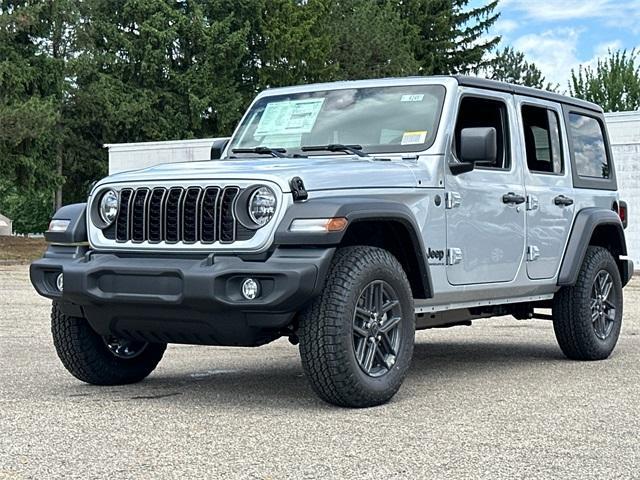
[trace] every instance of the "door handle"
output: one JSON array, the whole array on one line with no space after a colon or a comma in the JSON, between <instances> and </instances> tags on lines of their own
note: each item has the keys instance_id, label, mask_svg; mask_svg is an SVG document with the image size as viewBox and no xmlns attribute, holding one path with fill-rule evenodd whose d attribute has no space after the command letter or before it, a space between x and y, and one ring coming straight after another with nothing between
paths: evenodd
<instances>
[{"instance_id":1,"label":"door handle","mask_svg":"<svg viewBox=\"0 0 640 480\"><path fill-rule=\"evenodd\" d=\"M516 194L514 192L510 192L502 196L502 199L503 203L508 204L521 204L525 202L527 200L524 196Z\"/></svg>"},{"instance_id":2,"label":"door handle","mask_svg":"<svg viewBox=\"0 0 640 480\"><path fill-rule=\"evenodd\" d=\"M574 200L570 198L563 195L559 195L554 198L554 204L558 206L569 206L573 204Z\"/></svg>"}]
</instances>

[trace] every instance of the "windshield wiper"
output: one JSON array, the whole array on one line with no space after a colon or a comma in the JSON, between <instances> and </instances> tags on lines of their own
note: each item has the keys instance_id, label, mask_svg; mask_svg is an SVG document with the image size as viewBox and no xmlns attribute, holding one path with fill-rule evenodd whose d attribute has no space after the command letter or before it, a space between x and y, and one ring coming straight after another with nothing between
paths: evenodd
<instances>
[{"instance_id":1,"label":"windshield wiper","mask_svg":"<svg viewBox=\"0 0 640 480\"><path fill-rule=\"evenodd\" d=\"M342 152L354 154L360 157L367 157L369 156L361 151L363 147L360 145L327 144L329 145L302 146L301 150L305 152L321 151L338 152Z\"/></svg>"},{"instance_id":2,"label":"windshield wiper","mask_svg":"<svg viewBox=\"0 0 640 480\"><path fill-rule=\"evenodd\" d=\"M250 148L236 148L232 149L232 153L253 153L263 155L269 155L280 158L285 158L287 150L284 148L272 148L261 146Z\"/></svg>"}]
</instances>

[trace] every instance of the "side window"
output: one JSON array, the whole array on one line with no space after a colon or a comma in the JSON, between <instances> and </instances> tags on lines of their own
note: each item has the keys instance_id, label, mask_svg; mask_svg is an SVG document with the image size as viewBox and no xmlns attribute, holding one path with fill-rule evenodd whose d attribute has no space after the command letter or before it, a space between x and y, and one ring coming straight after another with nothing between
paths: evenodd
<instances>
[{"instance_id":1,"label":"side window","mask_svg":"<svg viewBox=\"0 0 640 480\"><path fill-rule=\"evenodd\" d=\"M575 166L578 176L582 177L601 178L606 179L610 178L610 169L606 151L603 131L602 126L598 120L589 116L576 113L569 113L569 129L572 142Z\"/></svg>"},{"instance_id":2,"label":"side window","mask_svg":"<svg viewBox=\"0 0 640 480\"><path fill-rule=\"evenodd\" d=\"M472 97L464 97L461 102L455 132L455 150L457 155L460 150L460 145L461 131L466 128L483 127L492 127L496 129L497 135L497 161L493 164L488 165L483 164L481 168L488 168L507 169L510 167L508 137L508 122L506 105L501 101Z\"/></svg>"},{"instance_id":3,"label":"side window","mask_svg":"<svg viewBox=\"0 0 640 480\"><path fill-rule=\"evenodd\" d=\"M553 111L545 108L526 105L522 107L522 114L526 153L527 163L529 170L533 172L555 173L559 174L563 172L563 167L559 127L559 120L557 114Z\"/></svg>"}]
</instances>

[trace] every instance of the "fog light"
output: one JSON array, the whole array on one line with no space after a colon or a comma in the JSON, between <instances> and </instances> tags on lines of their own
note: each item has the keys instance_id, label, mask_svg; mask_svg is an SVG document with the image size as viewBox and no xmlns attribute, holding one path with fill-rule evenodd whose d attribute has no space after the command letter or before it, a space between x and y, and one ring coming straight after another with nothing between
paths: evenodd
<instances>
[{"instance_id":1,"label":"fog light","mask_svg":"<svg viewBox=\"0 0 640 480\"><path fill-rule=\"evenodd\" d=\"M242 294L244 298L248 300L252 300L258 297L260 293L260 285L258 281L251 278L244 279L242 286Z\"/></svg>"},{"instance_id":2,"label":"fog light","mask_svg":"<svg viewBox=\"0 0 640 480\"><path fill-rule=\"evenodd\" d=\"M63 274L61 273L57 276L56 281L56 285L57 289L61 292L63 292Z\"/></svg>"}]
</instances>

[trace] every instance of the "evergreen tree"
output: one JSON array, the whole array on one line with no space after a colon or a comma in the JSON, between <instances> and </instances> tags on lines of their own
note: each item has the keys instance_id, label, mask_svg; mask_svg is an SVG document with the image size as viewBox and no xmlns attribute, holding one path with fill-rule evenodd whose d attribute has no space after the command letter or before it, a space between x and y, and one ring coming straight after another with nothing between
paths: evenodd
<instances>
[{"instance_id":1,"label":"evergreen tree","mask_svg":"<svg viewBox=\"0 0 640 480\"><path fill-rule=\"evenodd\" d=\"M73 53L73 28L77 10L75 1L59 0L42 0L33 2L0 1L0 126L0 181L5 188L10 187L26 198L40 199L32 206L41 210L31 218L42 218L62 202L61 191L66 131L64 120L64 112L69 97L68 92L70 82L66 71L66 61ZM3 198L3 208L16 219L27 214L18 206L20 202L10 202ZM20 219L15 225L20 226Z\"/></svg>"},{"instance_id":2,"label":"evergreen tree","mask_svg":"<svg viewBox=\"0 0 640 480\"><path fill-rule=\"evenodd\" d=\"M339 68L336 77L343 80L413 75L418 74L420 66L410 46L415 43L416 30L399 13L393 2L364 0L336 0L331 2L322 23L331 34L333 41L330 57L334 65Z\"/></svg>"},{"instance_id":3,"label":"evergreen tree","mask_svg":"<svg viewBox=\"0 0 640 480\"><path fill-rule=\"evenodd\" d=\"M22 228L41 230L53 204L84 201L90 184L107 173L107 154L102 144L228 135L257 91L270 87L326 81L416 74L465 73L484 65L484 55L499 39L482 39L495 19L496 0L470 9L468 0L43 0L18 1L0 0L0 208L15 218L21 209L31 210Z\"/></svg>"},{"instance_id":4,"label":"evergreen tree","mask_svg":"<svg viewBox=\"0 0 640 480\"><path fill-rule=\"evenodd\" d=\"M638 62L638 54L634 49L630 52L617 50L619 51L610 51L607 58L599 59L595 68L580 66L577 72L573 70L569 86L572 95L598 104L607 112L640 110L640 62Z\"/></svg>"},{"instance_id":5,"label":"evergreen tree","mask_svg":"<svg viewBox=\"0 0 640 480\"><path fill-rule=\"evenodd\" d=\"M499 16L495 11L499 0L492 0L484 5L469 8L470 0L395 0L395 4L400 16L413 26L416 32L412 46L413 53L420 66L420 74L425 75L456 74L467 74L476 71L486 65L486 53L496 47L501 37L484 38L491 26L495 23Z\"/></svg>"}]
</instances>

